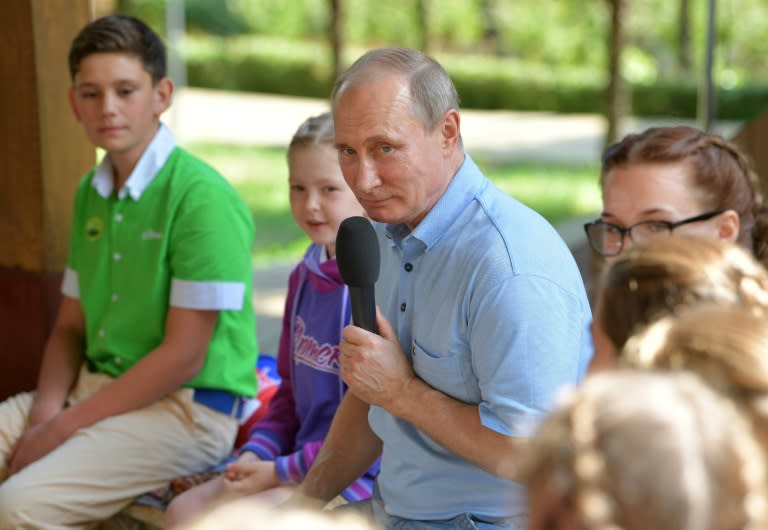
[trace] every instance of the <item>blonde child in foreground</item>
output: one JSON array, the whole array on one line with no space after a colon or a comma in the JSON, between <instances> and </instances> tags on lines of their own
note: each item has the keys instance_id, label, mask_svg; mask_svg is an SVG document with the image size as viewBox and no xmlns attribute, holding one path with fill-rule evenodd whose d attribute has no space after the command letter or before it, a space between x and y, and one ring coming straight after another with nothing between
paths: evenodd
<instances>
[{"instance_id":1,"label":"blonde child in foreground","mask_svg":"<svg viewBox=\"0 0 768 530\"><path fill-rule=\"evenodd\" d=\"M635 371L626 370L593 375L575 390L569 401L554 412L531 441L522 475L529 488L530 530L763 530L767 528L765 458L748 422L731 400L717 393L694 374Z\"/></svg>"},{"instance_id":2,"label":"blonde child in foreground","mask_svg":"<svg viewBox=\"0 0 768 530\"><path fill-rule=\"evenodd\" d=\"M236 461L228 466L225 474L192 488L172 501L166 512L165 527L172 528L224 500L246 496L270 505L276 505L285 500L307 472L322 444L336 410L346 390L339 372L339 345L342 329L350 323L351 313L348 292L342 281L335 258L335 240L339 225L347 217L364 215L364 211L343 178L335 150L332 117L327 113L306 120L295 133L288 150L291 212L296 222L312 241L303 259L290 274L278 355L278 370L283 382L271 402L266 416L254 426ZM370 497L378 464L374 464L366 473L347 486L341 495L345 501L365 500Z\"/></svg>"},{"instance_id":3,"label":"blonde child in foreground","mask_svg":"<svg viewBox=\"0 0 768 530\"><path fill-rule=\"evenodd\" d=\"M722 307L711 303L685 311L680 315L663 318L630 339L622 351L622 364L629 367L694 372L700 376L717 391L735 398L744 411L752 420L761 441L768 447L768 322L765 311L735 307Z\"/></svg>"}]
</instances>

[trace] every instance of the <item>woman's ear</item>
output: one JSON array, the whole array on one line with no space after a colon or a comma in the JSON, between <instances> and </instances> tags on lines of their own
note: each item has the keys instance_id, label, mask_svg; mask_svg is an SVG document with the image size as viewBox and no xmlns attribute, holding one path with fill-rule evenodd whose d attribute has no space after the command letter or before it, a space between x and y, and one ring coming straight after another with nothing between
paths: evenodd
<instances>
[{"instance_id":1,"label":"woman's ear","mask_svg":"<svg viewBox=\"0 0 768 530\"><path fill-rule=\"evenodd\" d=\"M723 240L734 242L738 239L740 231L740 219L738 213L729 209L722 213L717 219L718 237Z\"/></svg>"}]
</instances>

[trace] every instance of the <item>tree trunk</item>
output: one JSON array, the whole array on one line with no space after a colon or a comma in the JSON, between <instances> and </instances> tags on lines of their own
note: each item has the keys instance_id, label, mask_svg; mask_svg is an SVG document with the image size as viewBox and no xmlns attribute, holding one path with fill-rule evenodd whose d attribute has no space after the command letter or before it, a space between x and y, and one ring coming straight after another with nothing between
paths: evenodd
<instances>
[{"instance_id":1,"label":"tree trunk","mask_svg":"<svg viewBox=\"0 0 768 530\"><path fill-rule=\"evenodd\" d=\"M713 70L714 66L714 52L716 36L716 0L707 0L707 24L704 69L699 93L698 110L698 118L701 124L701 128L706 131L710 131L715 117L716 103L716 95Z\"/></svg>"},{"instance_id":2,"label":"tree trunk","mask_svg":"<svg viewBox=\"0 0 768 530\"><path fill-rule=\"evenodd\" d=\"M502 57L503 51L499 36L500 32L495 17L495 4L494 0L481 0L480 5L480 9L482 14L483 26L484 26L482 40L488 50L492 50L497 57Z\"/></svg>"},{"instance_id":3,"label":"tree trunk","mask_svg":"<svg viewBox=\"0 0 768 530\"><path fill-rule=\"evenodd\" d=\"M329 37L332 55L331 60L331 83L333 84L340 74L342 67L342 54L343 42L342 19L342 11L341 0L329 0L330 12Z\"/></svg>"},{"instance_id":4,"label":"tree trunk","mask_svg":"<svg viewBox=\"0 0 768 530\"><path fill-rule=\"evenodd\" d=\"M692 60L691 62L690 8L690 4L689 0L680 0L679 8L678 27L678 64L682 73L687 74L691 73Z\"/></svg>"},{"instance_id":5,"label":"tree trunk","mask_svg":"<svg viewBox=\"0 0 768 530\"><path fill-rule=\"evenodd\" d=\"M419 41L418 45L420 50L425 54L429 54L429 44L430 40L429 35L429 7L427 4L428 0L416 0L416 16L419 32Z\"/></svg>"},{"instance_id":6,"label":"tree trunk","mask_svg":"<svg viewBox=\"0 0 768 530\"><path fill-rule=\"evenodd\" d=\"M628 92L621 70L621 57L625 41L624 20L627 15L627 0L608 0L611 13L608 48L609 53L608 70L609 78L606 97L607 105L606 112L607 128L605 142L606 146L611 144L618 140L620 135L620 124L629 107Z\"/></svg>"}]
</instances>

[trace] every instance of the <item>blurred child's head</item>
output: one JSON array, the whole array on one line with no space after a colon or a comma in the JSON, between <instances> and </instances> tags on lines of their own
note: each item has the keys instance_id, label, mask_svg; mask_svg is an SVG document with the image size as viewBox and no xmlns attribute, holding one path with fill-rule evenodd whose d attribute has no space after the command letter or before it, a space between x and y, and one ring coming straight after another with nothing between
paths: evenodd
<instances>
[{"instance_id":1,"label":"blurred child's head","mask_svg":"<svg viewBox=\"0 0 768 530\"><path fill-rule=\"evenodd\" d=\"M768 319L764 310L706 304L657 321L629 339L622 352L622 364L631 367L670 370L674 371L683 370L696 373L714 388L742 405L753 421L761 440L768 446Z\"/></svg>"},{"instance_id":2,"label":"blurred child's head","mask_svg":"<svg viewBox=\"0 0 768 530\"><path fill-rule=\"evenodd\" d=\"M529 488L529 530L565 529L575 530L737 530L766 528L766 497L765 458L748 421L730 400L720 395L694 374L635 371L610 371L591 376L546 420L533 438L523 459L521 479Z\"/></svg>"},{"instance_id":3,"label":"blurred child's head","mask_svg":"<svg viewBox=\"0 0 768 530\"><path fill-rule=\"evenodd\" d=\"M94 54L105 53L116 53L127 54L139 59L143 67L149 74L154 84L166 76L166 50L162 41L155 32L143 22L133 17L124 15L108 15L95 20L84 27L72 42L69 54L69 69L73 82L79 69L82 60Z\"/></svg>"},{"instance_id":4,"label":"blurred child's head","mask_svg":"<svg viewBox=\"0 0 768 530\"><path fill-rule=\"evenodd\" d=\"M112 156L118 167L129 172L154 137L159 125L159 117L171 104L173 84L165 75L165 48L157 35L142 22L132 17L117 15L110 15L96 20L84 27L72 43L69 58L72 86L69 92L70 103L76 119L81 123L89 140L95 145L104 149Z\"/></svg>"},{"instance_id":5,"label":"blurred child's head","mask_svg":"<svg viewBox=\"0 0 768 530\"><path fill-rule=\"evenodd\" d=\"M290 196L291 212L298 225L314 243L325 246L329 256L335 256L335 241L340 223L348 217L365 215L364 210L345 181L338 162L338 157L334 142L333 122L330 112L306 119L298 129L291 140L288 151Z\"/></svg>"},{"instance_id":6,"label":"blurred child's head","mask_svg":"<svg viewBox=\"0 0 768 530\"><path fill-rule=\"evenodd\" d=\"M716 239L681 237L651 241L623 253L603 271L598 289L592 328L595 350L591 370L612 366L618 353L631 335L654 320L701 302L713 302L723 305L741 305L749 307L768 307L768 276L762 266L745 250L735 244Z\"/></svg>"}]
</instances>

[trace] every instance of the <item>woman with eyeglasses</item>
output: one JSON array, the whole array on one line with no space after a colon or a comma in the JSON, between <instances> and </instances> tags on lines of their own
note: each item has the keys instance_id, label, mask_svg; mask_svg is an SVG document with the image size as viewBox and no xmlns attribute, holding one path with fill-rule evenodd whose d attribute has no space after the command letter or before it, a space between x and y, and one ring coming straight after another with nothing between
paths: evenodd
<instances>
[{"instance_id":1,"label":"woman with eyeglasses","mask_svg":"<svg viewBox=\"0 0 768 530\"><path fill-rule=\"evenodd\" d=\"M639 134L631 134L608 148L603 155L601 175L603 209L600 218L584 226L591 248L609 264L624 256L630 247L677 235L685 235L738 243L763 264L768 263L768 215L758 177L746 156L735 146L719 136L705 133L693 127L653 127ZM620 309L600 302L606 275L602 274L602 286L598 285L592 329L595 351L590 367L590 372L612 365L615 356L607 346L619 346L603 340L607 332L599 323L607 311L622 313Z\"/></svg>"},{"instance_id":2,"label":"woman with eyeglasses","mask_svg":"<svg viewBox=\"0 0 768 530\"><path fill-rule=\"evenodd\" d=\"M619 255L630 245L675 234L683 234L717 238L737 242L749 250L763 263L768 262L768 217L758 178L750 163L737 147L719 136L705 133L692 127L653 127L639 134L631 134L607 149L603 157L601 180L603 211L599 219L585 225L586 234L593 250L609 260Z\"/></svg>"}]
</instances>

